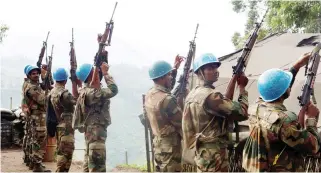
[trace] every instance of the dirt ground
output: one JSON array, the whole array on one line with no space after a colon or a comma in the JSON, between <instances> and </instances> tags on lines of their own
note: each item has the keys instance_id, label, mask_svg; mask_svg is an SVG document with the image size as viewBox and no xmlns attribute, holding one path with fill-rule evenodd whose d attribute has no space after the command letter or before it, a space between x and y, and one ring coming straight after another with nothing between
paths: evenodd
<instances>
[{"instance_id":1,"label":"dirt ground","mask_svg":"<svg viewBox=\"0 0 321 173\"><path fill-rule=\"evenodd\" d=\"M1 167L0 172L32 172L32 170L29 170L27 166L23 163L23 158L22 160L23 154L23 153L21 149L12 148L10 149L5 148L7 149L1 149ZM78 161L77 162L73 162L71 166L70 172L82 172L82 162ZM55 172L56 167L56 163L54 162L44 162L44 164L46 167L47 168L53 172Z\"/></svg>"},{"instance_id":2,"label":"dirt ground","mask_svg":"<svg viewBox=\"0 0 321 173\"><path fill-rule=\"evenodd\" d=\"M27 166L23 163L23 158L22 160L23 155L23 151L19 148L9 148L11 149L5 148L6 149L1 148L1 165L0 172L32 172L32 170L29 170ZM134 168L117 166L117 167L112 169L111 172L142 172L139 170ZM72 163L70 170L70 172L82 172L82 164L84 164L80 161L76 161ZM55 172L56 167L56 163L54 162L44 162L45 167L53 172Z\"/></svg>"}]
</instances>

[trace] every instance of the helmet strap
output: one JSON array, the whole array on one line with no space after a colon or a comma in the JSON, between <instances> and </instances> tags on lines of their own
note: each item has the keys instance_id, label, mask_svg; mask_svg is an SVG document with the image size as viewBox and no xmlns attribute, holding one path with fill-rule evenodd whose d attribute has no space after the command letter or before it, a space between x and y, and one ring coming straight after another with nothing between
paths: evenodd
<instances>
[{"instance_id":1,"label":"helmet strap","mask_svg":"<svg viewBox=\"0 0 321 173\"><path fill-rule=\"evenodd\" d=\"M201 80L203 80L204 84L203 82L204 87L205 85L212 86L213 82L206 80L205 75L204 77L203 70L201 69L199 69L199 72L201 76Z\"/></svg>"}]
</instances>

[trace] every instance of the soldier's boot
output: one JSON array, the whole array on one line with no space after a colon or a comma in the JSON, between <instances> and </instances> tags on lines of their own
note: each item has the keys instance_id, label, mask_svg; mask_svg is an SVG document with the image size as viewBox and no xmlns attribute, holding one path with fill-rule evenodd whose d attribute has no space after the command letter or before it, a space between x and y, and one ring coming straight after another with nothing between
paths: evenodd
<instances>
[{"instance_id":1,"label":"soldier's boot","mask_svg":"<svg viewBox=\"0 0 321 173\"><path fill-rule=\"evenodd\" d=\"M29 166L30 162L28 157L27 157L23 160L25 160L26 166Z\"/></svg>"},{"instance_id":2,"label":"soldier's boot","mask_svg":"<svg viewBox=\"0 0 321 173\"><path fill-rule=\"evenodd\" d=\"M29 170L33 170L34 166L34 163L31 161L30 160L28 167L29 165Z\"/></svg>"},{"instance_id":3,"label":"soldier's boot","mask_svg":"<svg viewBox=\"0 0 321 173\"><path fill-rule=\"evenodd\" d=\"M33 172L51 172L51 170L44 169L46 168L41 164L35 164L33 170Z\"/></svg>"}]
</instances>

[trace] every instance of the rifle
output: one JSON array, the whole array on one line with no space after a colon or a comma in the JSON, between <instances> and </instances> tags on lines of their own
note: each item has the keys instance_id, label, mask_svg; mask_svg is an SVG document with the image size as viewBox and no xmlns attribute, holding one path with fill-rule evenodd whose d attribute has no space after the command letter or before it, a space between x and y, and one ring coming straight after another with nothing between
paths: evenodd
<instances>
[{"instance_id":1,"label":"rifle","mask_svg":"<svg viewBox=\"0 0 321 173\"><path fill-rule=\"evenodd\" d=\"M250 54L254 46L258 36L258 32L268 11L269 10L267 10L260 23L256 23L256 26L253 32L252 32L243 48L241 55L238 59L236 65L232 67L233 71L233 75L227 87L225 95L227 99L233 100L235 87L237 78L244 72L249 60ZM229 134L230 142L232 137L231 134L233 131L233 121L229 120L228 125L228 131L231 133ZM240 141L239 140L239 135L238 122L235 121L236 138L236 142Z\"/></svg>"},{"instance_id":2,"label":"rifle","mask_svg":"<svg viewBox=\"0 0 321 173\"><path fill-rule=\"evenodd\" d=\"M143 115L145 120L144 125L145 135L145 139L146 153L147 169L148 172L151 172L150 157L150 153L149 153L150 151L149 144L148 123L149 125L148 120L146 113L145 108L144 104L145 106L145 96L143 93L142 97L143 105Z\"/></svg>"},{"instance_id":3,"label":"rifle","mask_svg":"<svg viewBox=\"0 0 321 173\"><path fill-rule=\"evenodd\" d=\"M301 107L298 117L300 125L304 128L304 122L307 105L308 105L312 94L312 97L315 105L316 103L314 96L314 84L318 69L318 68L320 61L320 57L319 52L321 48L321 43L318 43L318 44L313 50L311 53L308 64L306 66L307 69L305 73L306 79L306 80L302 88L301 96L298 96L299 104Z\"/></svg>"},{"instance_id":4,"label":"rifle","mask_svg":"<svg viewBox=\"0 0 321 173\"><path fill-rule=\"evenodd\" d=\"M77 67L76 54L75 56L74 42L73 31L73 27L72 30L72 41L68 43L70 43L70 54L69 52L70 58L70 74L71 74L70 78L72 82L76 82L77 77L75 72L76 72Z\"/></svg>"},{"instance_id":5,"label":"rifle","mask_svg":"<svg viewBox=\"0 0 321 173\"><path fill-rule=\"evenodd\" d=\"M44 56L45 51L47 47L47 42L50 32L51 31L48 31L46 39L46 41L43 41L43 45L41 49L41 51L39 55L39 57L37 63L38 68L41 68L41 64Z\"/></svg>"},{"instance_id":6,"label":"rifle","mask_svg":"<svg viewBox=\"0 0 321 173\"><path fill-rule=\"evenodd\" d=\"M177 98L185 98L187 94L186 95L187 90L186 88L188 81L189 73L192 61L194 58L196 50L196 46L195 41L198 28L199 24L197 24L196 29L194 36L194 37L193 41L190 41L189 50L186 62L185 63L183 73L180 77L178 81L179 84L175 89L173 93L173 95Z\"/></svg>"},{"instance_id":7,"label":"rifle","mask_svg":"<svg viewBox=\"0 0 321 173\"><path fill-rule=\"evenodd\" d=\"M52 62L53 52L54 45L52 45L51 55L49 57L49 61L47 67L47 72L44 80L45 94L47 96L49 88L51 87L50 79L51 73Z\"/></svg>"},{"instance_id":8,"label":"rifle","mask_svg":"<svg viewBox=\"0 0 321 173\"><path fill-rule=\"evenodd\" d=\"M114 24L113 18L115 10L117 6L118 2L116 2L111 18L109 24L107 21L106 23L106 27L103 35L101 36L99 36L99 47L98 51L95 56L94 62L96 67L100 67L103 61L104 62L108 63L108 52L105 52L105 55L103 51L105 47L106 46L110 46ZM106 43L107 39L108 41L106 45Z\"/></svg>"}]
</instances>

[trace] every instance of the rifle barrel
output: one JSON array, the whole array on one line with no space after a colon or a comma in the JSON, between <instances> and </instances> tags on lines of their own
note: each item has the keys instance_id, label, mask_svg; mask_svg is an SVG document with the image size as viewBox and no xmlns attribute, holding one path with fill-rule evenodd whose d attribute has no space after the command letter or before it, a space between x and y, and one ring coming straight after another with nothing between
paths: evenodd
<instances>
[{"instance_id":1,"label":"rifle barrel","mask_svg":"<svg viewBox=\"0 0 321 173\"><path fill-rule=\"evenodd\" d=\"M110 21L111 22L113 18L115 11L115 10L117 6L118 2L116 2L112 15Z\"/></svg>"},{"instance_id":2,"label":"rifle barrel","mask_svg":"<svg viewBox=\"0 0 321 173\"><path fill-rule=\"evenodd\" d=\"M196 30L194 35L193 44L195 41L196 37L199 25L197 22Z\"/></svg>"},{"instance_id":3,"label":"rifle barrel","mask_svg":"<svg viewBox=\"0 0 321 173\"><path fill-rule=\"evenodd\" d=\"M48 31L46 39L46 43L47 43L50 32L51 31Z\"/></svg>"}]
</instances>

